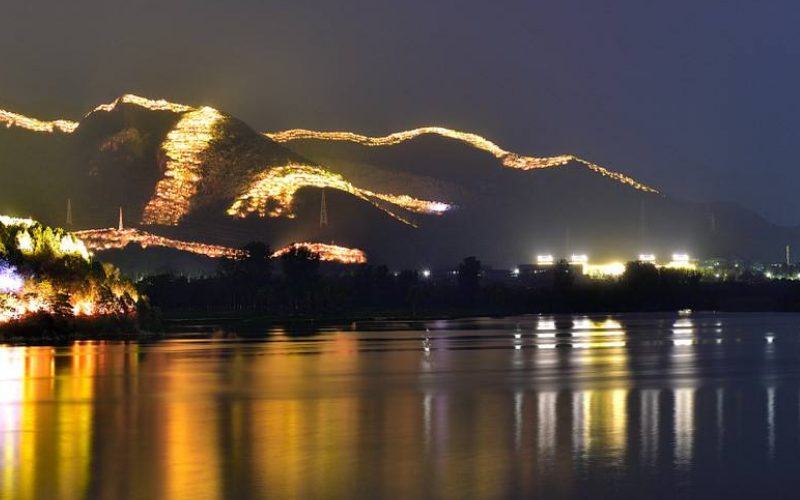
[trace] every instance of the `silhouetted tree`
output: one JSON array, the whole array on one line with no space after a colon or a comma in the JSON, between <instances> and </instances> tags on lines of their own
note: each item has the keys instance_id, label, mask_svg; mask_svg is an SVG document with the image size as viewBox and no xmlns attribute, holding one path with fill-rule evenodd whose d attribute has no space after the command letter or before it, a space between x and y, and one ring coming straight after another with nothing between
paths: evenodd
<instances>
[{"instance_id":1,"label":"silhouetted tree","mask_svg":"<svg viewBox=\"0 0 800 500\"><path fill-rule=\"evenodd\" d=\"M561 259L553 266L553 290L557 293L564 293L570 290L574 282L574 275L571 267L565 259Z\"/></svg>"},{"instance_id":2,"label":"silhouetted tree","mask_svg":"<svg viewBox=\"0 0 800 500\"><path fill-rule=\"evenodd\" d=\"M269 299L272 294L271 279L271 250L268 245L261 242L250 242L242 248L244 256L239 258L229 259L223 259L220 264L219 269L223 289L233 304L234 309L240 309L244 307L264 310L268 308Z\"/></svg>"},{"instance_id":3,"label":"silhouetted tree","mask_svg":"<svg viewBox=\"0 0 800 500\"><path fill-rule=\"evenodd\" d=\"M647 292L655 290L659 284L659 271L653 263L637 261L631 261L626 264L625 272L622 277L622 282L625 287L631 291L638 292Z\"/></svg>"},{"instance_id":4,"label":"silhouetted tree","mask_svg":"<svg viewBox=\"0 0 800 500\"><path fill-rule=\"evenodd\" d=\"M282 268L285 278L285 290L290 303L291 310L296 313L306 311L314 306L314 294L317 290L320 282L319 269L319 255L305 248L293 248L281 257Z\"/></svg>"},{"instance_id":5,"label":"silhouetted tree","mask_svg":"<svg viewBox=\"0 0 800 500\"><path fill-rule=\"evenodd\" d=\"M481 263L475 256L465 257L463 262L459 265L458 283L459 293L463 305L470 307L474 307L477 301L479 290L479 282L481 270Z\"/></svg>"}]
</instances>

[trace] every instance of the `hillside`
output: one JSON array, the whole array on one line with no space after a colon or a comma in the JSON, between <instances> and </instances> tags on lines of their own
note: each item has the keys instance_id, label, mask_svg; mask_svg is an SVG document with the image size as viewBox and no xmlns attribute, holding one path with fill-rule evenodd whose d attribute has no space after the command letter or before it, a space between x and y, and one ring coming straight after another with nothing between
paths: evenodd
<instances>
[{"instance_id":1,"label":"hillside","mask_svg":"<svg viewBox=\"0 0 800 500\"><path fill-rule=\"evenodd\" d=\"M125 95L75 120L40 120L0 110L0 187L0 210L21 215L33 215L49 223L64 224L67 198L72 202L74 229L97 229L115 226L119 206L123 208L127 226L139 226L166 238L237 247L250 240L264 240L276 248L298 241L330 242L365 249L372 260L396 265L449 264L470 253L498 266L530 261L536 253L588 253L600 257L630 258L641 252L669 253L680 249L696 255L778 259L785 244L800 244L797 229L778 227L735 205L691 204L666 196L629 173L618 172L569 154L539 158L508 151L481 136L431 126L379 137L306 131L258 132L223 111ZM319 227L321 190L325 190L329 226Z\"/></svg>"}]
</instances>

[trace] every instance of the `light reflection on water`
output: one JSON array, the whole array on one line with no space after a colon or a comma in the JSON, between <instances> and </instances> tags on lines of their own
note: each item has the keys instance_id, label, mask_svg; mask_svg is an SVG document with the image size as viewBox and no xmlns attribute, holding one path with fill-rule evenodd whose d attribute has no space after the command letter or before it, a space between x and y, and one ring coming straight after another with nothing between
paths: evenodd
<instances>
[{"instance_id":1,"label":"light reflection on water","mask_svg":"<svg viewBox=\"0 0 800 500\"><path fill-rule=\"evenodd\" d=\"M82 342L56 347L0 346L0 499L161 498L165 499L282 498L608 498L712 496L797 495L796 472L800 458L800 315L703 315L595 317L544 316L423 323L368 323L299 336L280 330L258 339L185 338L148 343Z\"/></svg>"}]
</instances>

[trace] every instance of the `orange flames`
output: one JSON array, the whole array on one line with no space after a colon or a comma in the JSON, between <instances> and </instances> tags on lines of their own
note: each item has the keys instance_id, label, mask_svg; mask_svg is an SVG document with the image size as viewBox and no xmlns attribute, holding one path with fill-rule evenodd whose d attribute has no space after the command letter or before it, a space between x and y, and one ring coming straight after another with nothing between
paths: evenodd
<instances>
[{"instance_id":1,"label":"orange flames","mask_svg":"<svg viewBox=\"0 0 800 500\"><path fill-rule=\"evenodd\" d=\"M272 255L273 258L279 257L295 249L302 248L314 253L318 255L321 261L338 262L344 264L364 264L368 261L365 254L362 250L355 248L348 248L330 244L303 242L299 243L295 243L279 250Z\"/></svg>"},{"instance_id":2,"label":"orange flames","mask_svg":"<svg viewBox=\"0 0 800 500\"><path fill-rule=\"evenodd\" d=\"M203 255L212 258L237 258L245 255L242 250L222 246L175 240L155 235L133 228L118 229L111 228L80 231L73 233L85 243L86 247L94 251L99 251L124 248L130 244L139 244L142 248L153 247L163 247Z\"/></svg>"}]
</instances>

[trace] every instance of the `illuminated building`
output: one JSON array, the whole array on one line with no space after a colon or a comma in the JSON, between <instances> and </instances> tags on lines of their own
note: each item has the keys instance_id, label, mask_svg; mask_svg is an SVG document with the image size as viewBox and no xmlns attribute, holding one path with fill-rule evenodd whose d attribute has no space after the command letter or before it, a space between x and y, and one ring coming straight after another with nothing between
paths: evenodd
<instances>
[{"instance_id":1,"label":"illuminated building","mask_svg":"<svg viewBox=\"0 0 800 500\"><path fill-rule=\"evenodd\" d=\"M655 263L656 259L656 258L654 254L641 254L637 257L640 262L651 263Z\"/></svg>"},{"instance_id":2,"label":"illuminated building","mask_svg":"<svg viewBox=\"0 0 800 500\"><path fill-rule=\"evenodd\" d=\"M537 264L540 265L551 265L554 263L554 259L552 255L548 254L544 254L546 255L538 255L537 258Z\"/></svg>"},{"instance_id":3,"label":"illuminated building","mask_svg":"<svg viewBox=\"0 0 800 500\"><path fill-rule=\"evenodd\" d=\"M584 265L588 263L588 256L584 254L573 254L570 258L569 263L575 265Z\"/></svg>"},{"instance_id":4,"label":"illuminated building","mask_svg":"<svg viewBox=\"0 0 800 500\"><path fill-rule=\"evenodd\" d=\"M682 253L674 253L670 262L663 267L670 269L694 270L697 268L696 263L691 260L688 254Z\"/></svg>"},{"instance_id":5,"label":"illuminated building","mask_svg":"<svg viewBox=\"0 0 800 500\"><path fill-rule=\"evenodd\" d=\"M621 262L614 262L606 264L584 264L584 274L590 278L598 279L613 278L621 276L625 271L625 264Z\"/></svg>"},{"instance_id":6,"label":"illuminated building","mask_svg":"<svg viewBox=\"0 0 800 500\"><path fill-rule=\"evenodd\" d=\"M363 264L367 262L366 254L362 250L355 248L350 248L329 244L303 242L292 244L277 251L271 256L274 258L280 257L295 249L305 249L319 256L320 261L337 262L344 264Z\"/></svg>"}]
</instances>

